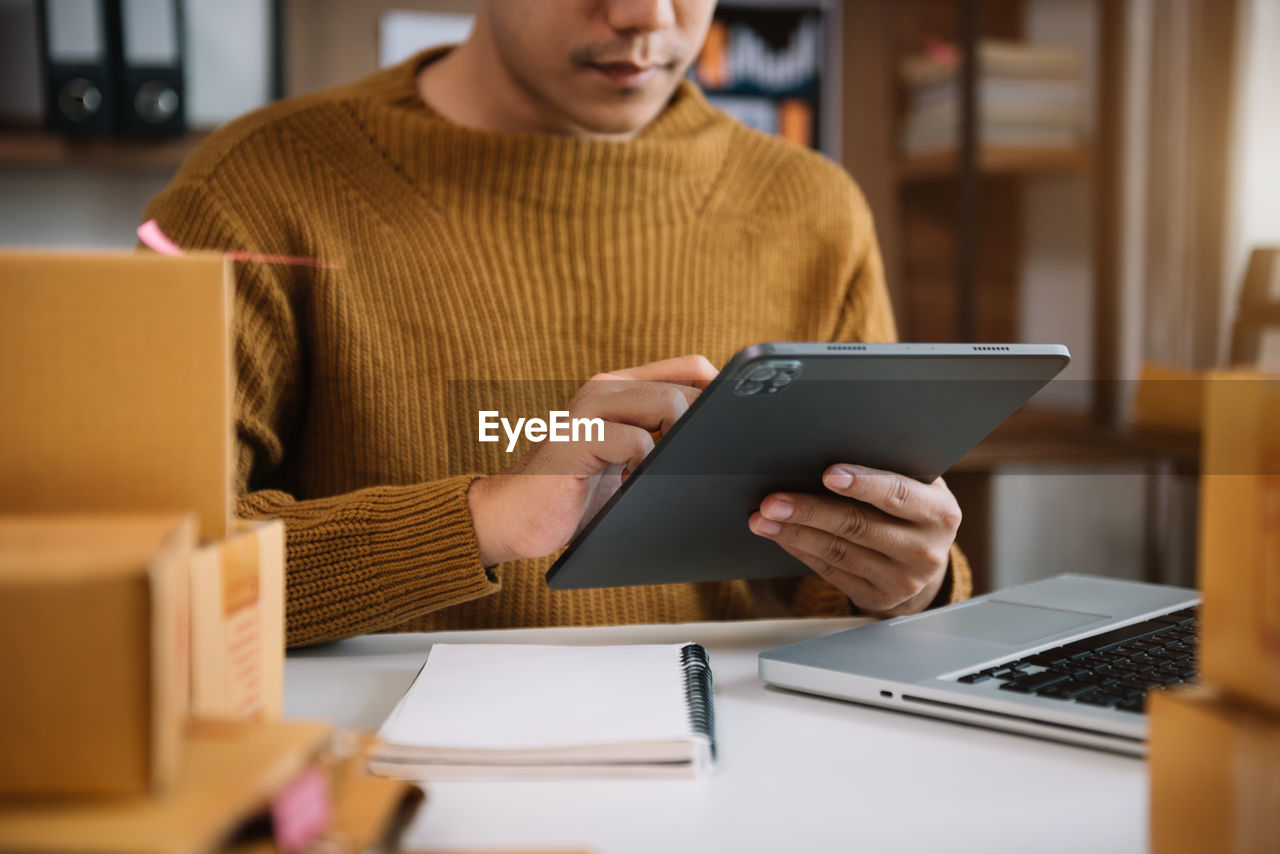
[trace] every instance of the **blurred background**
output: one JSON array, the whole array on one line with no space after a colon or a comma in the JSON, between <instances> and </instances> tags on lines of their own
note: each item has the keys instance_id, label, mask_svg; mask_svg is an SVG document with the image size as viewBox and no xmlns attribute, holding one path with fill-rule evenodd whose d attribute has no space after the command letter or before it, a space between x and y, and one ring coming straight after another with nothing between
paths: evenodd
<instances>
[{"instance_id":1,"label":"blurred background","mask_svg":"<svg viewBox=\"0 0 1280 854\"><path fill-rule=\"evenodd\" d=\"M984 590L1068 570L1193 584L1199 448L1195 419L1183 406L1204 370L1235 363L1276 371L1280 358L1280 114L1280 3L1276 0L853 0L749 2L721 2L706 47L691 73L720 106L751 125L818 149L850 170L873 208L903 340L1065 343L1075 356L1067 374L947 475L967 514L961 538ZM0 0L0 246L131 248L139 214L213 127L273 99L340 84L431 45L459 41L470 27L473 0L45 0Z\"/></svg>"}]
</instances>

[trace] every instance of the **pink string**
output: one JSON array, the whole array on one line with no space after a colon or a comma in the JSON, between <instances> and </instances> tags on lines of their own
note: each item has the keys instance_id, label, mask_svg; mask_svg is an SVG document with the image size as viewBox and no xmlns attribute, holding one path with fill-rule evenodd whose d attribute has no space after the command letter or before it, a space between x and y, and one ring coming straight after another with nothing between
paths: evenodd
<instances>
[{"instance_id":1,"label":"pink string","mask_svg":"<svg viewBox=\"0 0 1280 854\"><path fill-rule=\"evenodd\" d=\"M223 254L229 259L239 261L314 267L329 269L336 269L338 264L311 257L256 253L241 251L230 251ZM136 233L143 245L160 254L168 256L181 256L185 254L161 229L154 218L139 225Z\"/></svg>"},{"instance_id":2,"label":"pink string","mask_svg":"<svg viewBox=\"0 0 1280 854\"><path fill-rule=\"evenodd\" d=\"M273 822L274 837L280 851L292 853L305 851L329 830L333 820L332 794L327 773L314 766L306 770L273 799L270 810Z\"/></svg>"}]
</instances>

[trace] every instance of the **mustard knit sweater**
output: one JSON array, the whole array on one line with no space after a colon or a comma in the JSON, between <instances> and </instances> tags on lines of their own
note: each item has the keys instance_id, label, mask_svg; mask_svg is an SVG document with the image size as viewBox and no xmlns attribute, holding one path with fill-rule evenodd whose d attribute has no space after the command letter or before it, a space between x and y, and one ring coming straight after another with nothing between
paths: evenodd
<instances>
[{"instance_id":1,"label":"mustard knit sweater","mask_svg":"<svg viewBox=\"0 0 1280 854\"><path fill-rule=\"evenodd\" d=\"M228 125L195 152L145 213L183 248L235 249L316 257L337 265L331 269L243 263L237 269L236 325L239 512L246 518L280 517L287 525L287 640L293 646L375 631L682 621L756 616L751 590L741 582L551 592L542 578L552 558L514 562L486 570L479 561L465 494L476 476L500 471L528 448L476 442L478 409L532 417L560 407L592 373L698 352L720 365L744 345L775 340L892 340L895 332L868 206L846 173L819 155L747 129L711 107L692 84L683 83L666 111L633 142L611 142L475 131L454 125L422 104L414 80L426 54L336 90L277 103ZM817 576L773 583L786 608L799 615L850 613L849 601ZM969 569L956 549L941 600L964 598L970 590Z\"/></svg>"}]
</instances>

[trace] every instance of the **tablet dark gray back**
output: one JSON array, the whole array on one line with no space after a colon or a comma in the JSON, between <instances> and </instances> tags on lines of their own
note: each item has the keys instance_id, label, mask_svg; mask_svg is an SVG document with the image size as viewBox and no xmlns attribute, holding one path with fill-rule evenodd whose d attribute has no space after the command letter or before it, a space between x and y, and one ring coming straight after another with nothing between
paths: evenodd
<instances>
[{"instance_id":1,"label":"tablet dark gray back","mask_svg":"<svg viewBox=\"0 0 1280 854\"><path fill-rule=\"evenodd\" d=\"M1056 345L872 344L763 344L739 352L546 573L549 586L556 589L778 577L806 574L810 570L775 544L748 531L748 519L768 493L779 491L831 494L821 485L821 473L832 463L850 463L901 473L928 482L939 476L1053 378L1070 362L1067 348Z\"/></svg>"}]
</instances>

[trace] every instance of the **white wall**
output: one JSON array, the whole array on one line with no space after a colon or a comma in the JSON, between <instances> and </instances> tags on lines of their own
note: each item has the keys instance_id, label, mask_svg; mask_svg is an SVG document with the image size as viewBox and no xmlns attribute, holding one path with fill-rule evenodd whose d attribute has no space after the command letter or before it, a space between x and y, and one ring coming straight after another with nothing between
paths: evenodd
<instances>
[{"instance_id":1,"label":"white wall","mask_svg":"<svg viewBox=\"0 0 1280 854\"><path fill-rule=\"evenodd\" d=\"M1087 177L1070 175L1038 176L1025 180L1022 190L1023 224L1020 329L1023 341L1066 344L1072 353L1072 363L1054 382L1036 397L1035 406L1086 413L1091 403L1091 379L1093 375L1093 301L1091 192Z\"/></svg>"},{"instance_id":2,"label":"white wall","mask_svg":"<svg viewBox=\"0 0 1280 854\"><path fill-rule=\"evenodd\" d=\"M1236 117L1233 129L1233 168L1228 206L1230 214L1225 272L1229 286L1224 295L1223 316L1223 340L1227 342L1229 325L1234 317L1236 301L1250 250L1259 245L1280 246L1280 68L1280 4L1274 0L1241 0L1237 62ZM1273 357L1272 369L1280 372L1280 358Z\"/></svg>"},{"instance_id":3,"label":"white wall","mask_svg":"<svg viewBox=\"0 0 1280 854\"><path fill-rule=\"evenodd\" d=\"M184 7L187 54L185 60L188 90L188 123L195 128L215 127L270 100L270 59L271 49L270 4L265 0L186 0Z\"/></svg>"},{"instance_id":4,"label":"white wall","mask_svg":"<svg viewBox=\"0 0 1280 854\"><path fill-rule=\"evenodd\" d=\"M991 539L992 587L1000 588L1064 572L1075 572L1141 579L1144 555L1144 514L1146 509L1147 475L1121 471L1111 472L1096 469L1086 472L1047 467L1010 468L993 480L992 517L998 521Z\"/></svg>"}]
</instances>

